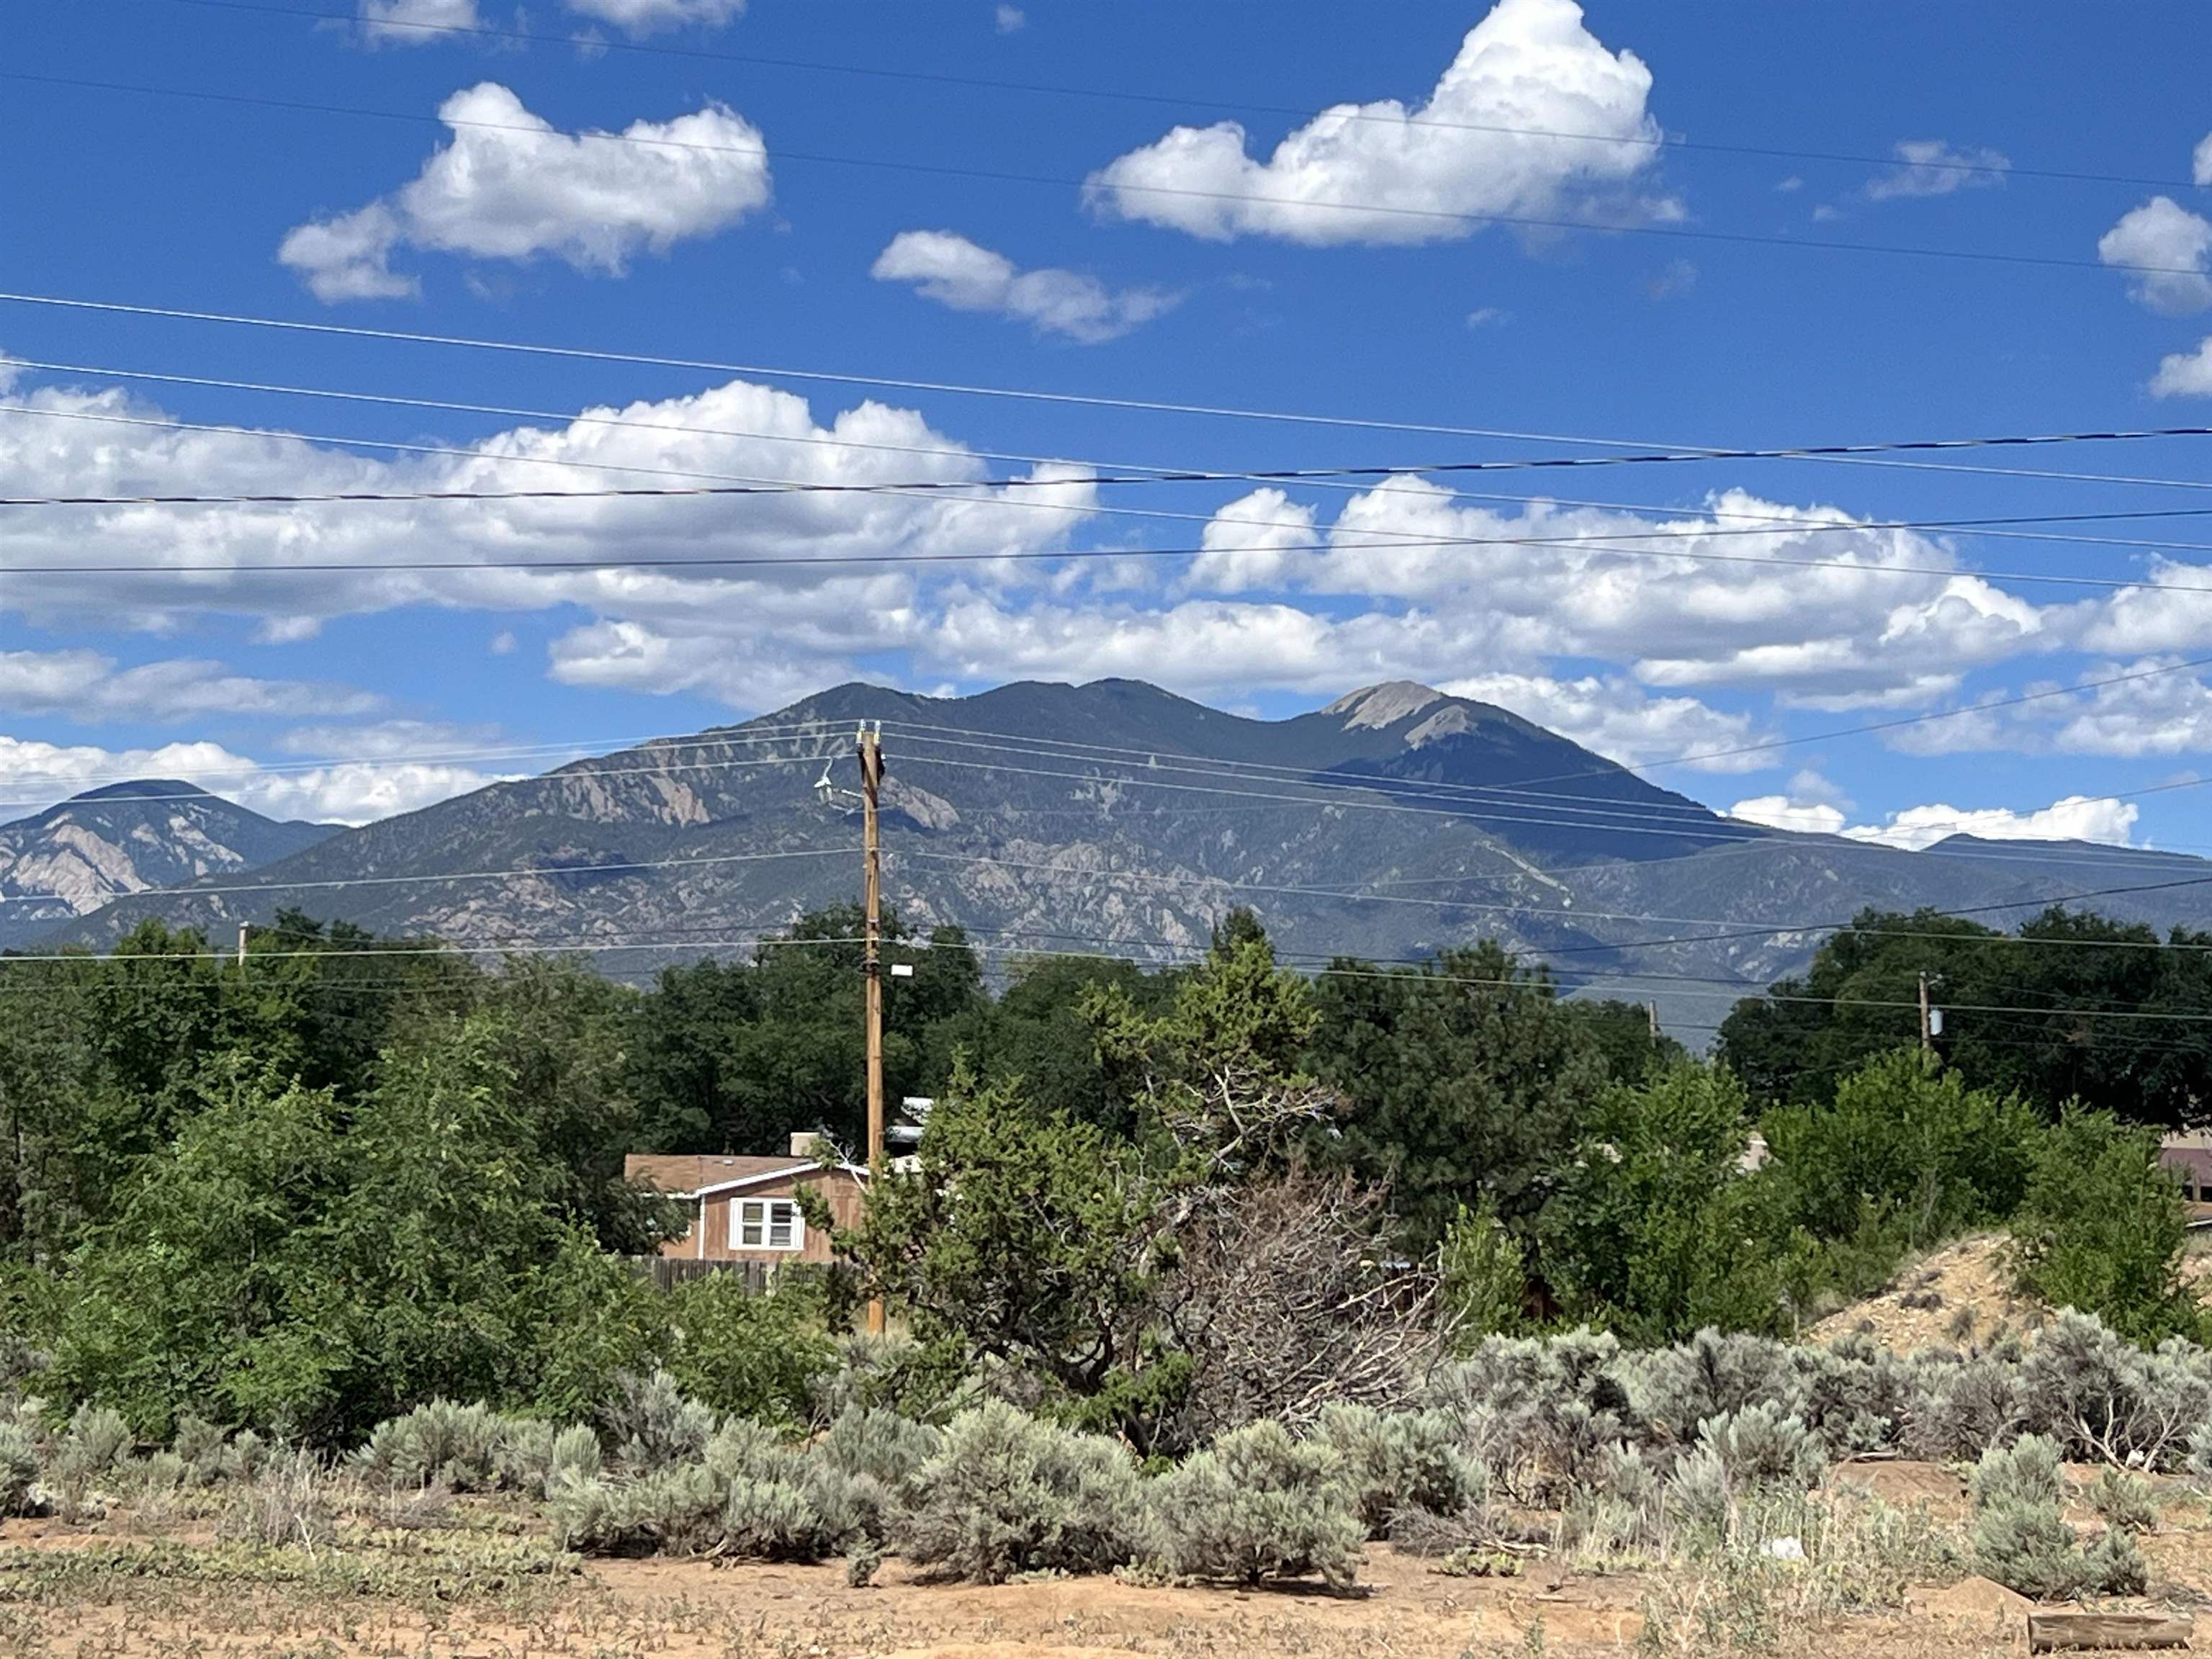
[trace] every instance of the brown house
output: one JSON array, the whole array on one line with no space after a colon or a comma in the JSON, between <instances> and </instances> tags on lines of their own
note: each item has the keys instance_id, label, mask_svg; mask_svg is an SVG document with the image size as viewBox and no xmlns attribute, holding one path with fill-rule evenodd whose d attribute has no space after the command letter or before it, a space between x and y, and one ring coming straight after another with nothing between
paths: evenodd
<instances>
[{"instance_id":1,"label":"brown house","mask_svg":"<svg viewBox=\"0 0 2212 1659\"><path fill-rule=\"evenodd\" d=\"M836 1226L850 1226L859 1220L865 1197L866 1170L851 1164L825 1167L798 1143L811 1138L794 1136L794 1152L779 1156L628 1155L624 1179L690 1204L692 1221L684 1234L663 1241L661 1255L700 1260L828 1262L832 1257L828 1235L808 1224L798 1201L800 1191L810 1188L823 1196Z\"/></svg>"}]
</instances>

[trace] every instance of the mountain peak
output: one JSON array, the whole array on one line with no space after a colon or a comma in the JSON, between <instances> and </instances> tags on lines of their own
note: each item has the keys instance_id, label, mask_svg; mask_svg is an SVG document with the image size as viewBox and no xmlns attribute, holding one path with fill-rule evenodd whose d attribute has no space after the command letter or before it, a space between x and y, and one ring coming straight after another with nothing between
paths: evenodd
<instances>
[{"instance_id":1,"label":"mountain peak","mask_svg":"<svg viewBox=\"0 0 2212 1659\"><path fill-rule=\"evenodd\" d=\"M1401 680L1379 684L1355 690L1327 706L1323 714L1343 716L1346 728L1382 727L1392 725L1445 699L1445 694L1415 682Z\"/></svg>"}]
</instances>

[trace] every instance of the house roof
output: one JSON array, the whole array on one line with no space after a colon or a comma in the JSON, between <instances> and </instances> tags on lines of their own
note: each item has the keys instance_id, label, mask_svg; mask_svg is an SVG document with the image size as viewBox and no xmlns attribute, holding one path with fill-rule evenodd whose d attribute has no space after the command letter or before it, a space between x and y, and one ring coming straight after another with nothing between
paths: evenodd
<instances>
[{"instance_id":1,"label":"house roof","mask_svg":"<svg viewBox=\"0 0 2212 1659\"><path fill-rule=\"evenodd\" d=\"M782 1155L667 1155L631 1154L625 1157L624 1179L675 1196L695 1197L779 1178L819 1174L823 1167L815 1159ZM848 1175L865 1180L866 1171L848 1164L837 1166Z\"/></svg>"},{"instance_id":2,"label":"house roof","mask_svg":"<svg viewBox=\"0 0 2212 1659\"><path fill-rule=\"evenodd\" d=\"M630 1182L649 1186L668 1194L687 1196L723 1183L815 1167L811 1159L797 1159L787 1153L771 1156L734 1156L631 1154L625 1158L624 1178Z\"/></svg>"}]
</instances>

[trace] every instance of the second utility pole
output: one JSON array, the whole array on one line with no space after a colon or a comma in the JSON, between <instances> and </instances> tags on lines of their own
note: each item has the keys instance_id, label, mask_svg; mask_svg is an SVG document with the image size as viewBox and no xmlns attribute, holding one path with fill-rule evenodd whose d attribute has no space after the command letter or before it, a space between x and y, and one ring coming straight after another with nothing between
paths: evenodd
<instances>
[{"instance_id":1,"label":"second utility pole","mask_svg":"<svg viewBox=\"0 0 2212 1659\"><path fill-rule=\"evenodd\" d=\"M883 994L880 952L881 942L878 804L883 766L879 732L863 725L857 739L864 807L864 949L866 1072L869 1187L872 1195L884 1177L884 1113L883 1060ZM879 1297L870 1300L866 1326L870 1334L881 1335L885 1328L884 1305Z\"/></svg>"}]
</instances>

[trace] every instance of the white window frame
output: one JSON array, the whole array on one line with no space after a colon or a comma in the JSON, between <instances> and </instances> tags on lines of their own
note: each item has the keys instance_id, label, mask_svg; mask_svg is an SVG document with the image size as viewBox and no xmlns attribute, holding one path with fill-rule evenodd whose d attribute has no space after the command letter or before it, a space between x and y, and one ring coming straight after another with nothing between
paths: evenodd
<instances>
[{"instance_id":1,"label":"white window frame","mask_svg":"<svg viewBox=\"0 0 2212 1659\"><path fill-rule=\"evenodd\" d=\"M781 1197L734 1198L730 1204L730 1240L732 1249L796 1255L804 1249L805 1240L805 1219L794 1199ZM788 1243L780 1244L773 1242L779 1221L788 1221ZM746 1236L749 1229L757 1235L750 1240Z\"/></svg>"}]
</instances>

